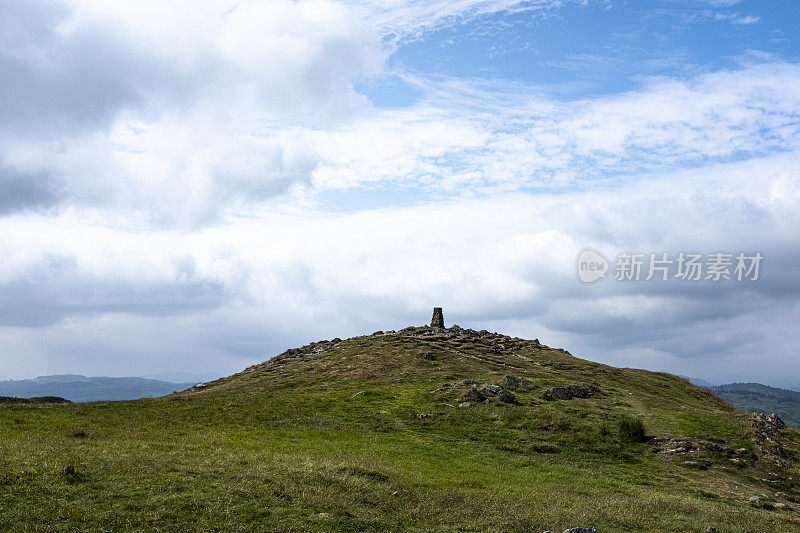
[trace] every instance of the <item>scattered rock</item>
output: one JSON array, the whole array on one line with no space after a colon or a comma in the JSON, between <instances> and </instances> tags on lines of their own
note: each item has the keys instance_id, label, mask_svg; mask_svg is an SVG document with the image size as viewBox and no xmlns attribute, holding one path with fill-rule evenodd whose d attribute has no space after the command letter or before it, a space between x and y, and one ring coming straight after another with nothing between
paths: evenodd
<instances>
[{"instance_id":1,"label":"scattered rock","mask_svg":"<svg viewBox=\"0 0 800 533\"><path fill-rule=\"evenodd\" d=\"M786 504L778 502L780 503L774 503L774 507L777 508L781 509L786 508Z\"/></svg>"},{"instance_id":2,"label":"scattered rock","mask_svg":"<svg viewBox=\"0 0 800 533\"><path fill-rule=\"evenodd\" d=\"M463 402L459 404L458 407L462 408L469 407L472 405L470 402Z\"/></svg>"},{"instance_id":3,"label":"scattered rock","mask_svg":"<svg viewBox=\"0 0 800 533\"><path fill-rule=\"evenodd\" d=\"M480 389L480 392L484 395L493 396L503 391L503 388L498 385L494 384L489 384Z\"/></svg>"},{"instance_id":4,"label":"scattered rock","mask_svg":"<svg viewBox=\"0 0 800 533\"><path fill-rule=\"evenodd\" d=\"M754 413L754 417L750 424L754 431L753 437L757 448L763 458L767 458L773 461L778 465L784 468L790 468L789 461L794 461L795 457L787 450L781 440L784 438L783 431L786 427L785 423L776 415L770 415Z\"/></svg>"},{"instance_id":5,"label":"scattered rock","mask_svg":"<svg viewBox=\"0 0 800 533\"><path fill-rule=\"evenodd\" d=\"M772 414L765 417L766 422L771 426L777 429L782 429L786 428L786 424L777 414Z\"/></svg>"},{"instance_id":6,"label":"scattered rock","mask_svg":"<svg viewBox=\"0 0 800 533\"><path fill-rule=\"evenodd\" d=\"M437 392L442 392L452 388L458 385L458 383L447 383L438 388L433 390L432 392L436 393Z\"/></svg>"},{"instance_id":7,"label":"scattered rock","mask_svg":"<svg viewBox=\"0 0 800 533\"><path fill-rule=\"evenodd\" d=\"M516 395L509 391L502 389L498 396L498 400L505 403L516 403Z\"/></svg>"},{"instance_id":8,"label":"scattered rock","mask_svg":"<svg viewBox=\"0 0 800 533\"><path fill-rule=\"evenodd\" d=\"M467 392L466 396L476 401L483 401L486 397L474 386Z\"/></svg>"},{"instance_id":9,"label":"scattered rock","mask_svg":"<svg viewBox=\"0 0 800 533\"><path fill-rule=\"evenodd\" d=\"M747 500L753 502L758 502L760 499L760 497L758 496L752 496Z\"/></svg>"},{"instance_id":10,"label":"scattered rock","mask_svg":"<svg viewBox=\"0 0 800 533\"><path fill-rule=\"evenodd\" d=\"M62 473L66 475L74 475L75 473L75 469L73 465L67 465L62 469Z\"/></svg>"},{"instance_id":11,"label":"scattered rock","mask_svg":"<svg viewBox=\"0 0 800 533\"><path fill-rule=\"evenodd\" d=\"M705 530L706 533L717 533L717 530L712 526L708 526Z\"/></svg>"},{"instance_id":12,"label":"scattered rock","mask_svg":"<svg viewBox=\"0 0 800 533\"><path fill-rule=\"evenodd\" d=\"M425 420L429 418L430 418L431 415L428 413L422 413L417 415L417 418L421 420Z\"/></svg>"},{"instance_id":13,"label":"scattered rock","mask_svg":"<svg viewBox=\"0 0 800 533\"><path fill-rule=\"evenodd\" d=\"M352 396L354 397L358 397L363 395L367 392L365 391L359 391Z\"/></svg>"},{"instance_id":14,"label":"scattered rock","mask_svg":"<svg viewBox=\"0 0 800 533\"><path fill-rule=\"evenodd\" d=\"M577 527L573 528L567 529L562 533L600 533L599 531L593 528Z\"/></svg>"},{"instance_id":15,"label":"scattered rock","mask_svg":"<svg viewBox=\"0 0 800 533\"><path fill-rule=\"evenodd\" d=\"M333 516L329 513L325 513L323 512L318 514L318 517L323 518L329 518Z\"/></svg>"},{"instance_id":16,"label":"scattered rock","mask_svg":"<svg viewBox=\"0 0 800 533\"><path fill-rule=\"evenodd\" d=\"M506 387L517 388L523 385L527 381L525 378L521 377L508 376L504 376L504 384Z\"/></svg>"},{"instance_id":17,"label":"scattered rock","mask_svg":"<svg viewBox=\"0 0 800 533\"><path fill-rule=\"evenodd\" d=\"M652 440L658 445L660 449L659 453L663 455L669 456L691 454L698 454L701 450L702 444L699 442L693 441L689 439L674 439L667 437L657 437ZM708 442L704 444L708 447Z\"/></svg>"},{"instance_id":18,"label":"scattered rock","mask_svg":"<svg viewBox=\"0 0 800 533\"><path fill-rule=\"evenodd\" d=\"M544 398L548 400L569 400L575 398L587 398L600 391L596 387L589 385L570 385L563 387L555 387L548 389L544 392Z\"/></svg>"}]
</instances>

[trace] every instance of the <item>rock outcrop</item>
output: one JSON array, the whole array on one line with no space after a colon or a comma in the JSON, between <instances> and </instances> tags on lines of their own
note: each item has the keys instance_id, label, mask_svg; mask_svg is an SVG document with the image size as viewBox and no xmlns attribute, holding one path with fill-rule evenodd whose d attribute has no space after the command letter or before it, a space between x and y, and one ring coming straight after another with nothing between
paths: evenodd
<instances>
[{"instance_id":1,"label":"rock outcrop","mask_svg":"<svg viewBox=\"0 0 800 533\"><path fill-rule=\"evenodd\" d=\"M548 400L570 400L574 398L587 398L600 391L597 388L591 385L570 385L566 386L560 386L551 388L544 391L544 398Z\"/></svg>"},{"instance_id":2,"label":"rock outcrop","mask_svg":"<svg viewBox=\"0 0 800 533\"><path fill-rule=\"evenodd\" d=\"M754 439L760 452L762 457L771 459L777 464L785 468L789 468L789 461L793 461L796 459L786 448L783 442L783 432L786 428L786 424L775 414L769 415L756 413L750 424L754 431Z\"/></svg>"}]
</instances>

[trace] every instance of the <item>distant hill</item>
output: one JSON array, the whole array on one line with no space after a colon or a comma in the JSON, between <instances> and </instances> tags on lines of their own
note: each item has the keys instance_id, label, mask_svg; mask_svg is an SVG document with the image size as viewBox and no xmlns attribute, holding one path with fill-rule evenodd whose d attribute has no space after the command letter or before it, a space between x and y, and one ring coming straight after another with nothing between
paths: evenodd
<instances>
[{"instance_id":1,"label":"distant hill","mask_svg":"<svg viewBox=\"0 0 800 533\"><path fill-rule=\"evenodd\" d=\"M185 383L174 383L165 381L135 377L90 377L79 375L68 374L60 375L41 376L34 379L0 381L0 396L6 396L24 398L51 396L57 396L75 402L124 400L159 397L192 387L197 381Z\"/></svg>"},{"instance_id":2,"label":"distant hill","mask_svg":"<svg viewBox=\"0 0 800 533\"><path fill-rule=\"evenodd\" d=\"M688 376L680 375L679 376L687 379L693 384L699 387L706 388L711 388L715 386L714 384L708 381L698 378Z\"/></svg>"},{"instance_id":3,"label":"distant hill","mask_svg":"<svg viewBox=\"0 0 800 533\"><path fill-rule=\"evenodd\" d=\"M781 417L785 422L796 427L800 427L800 392L768 386L756 383L733 383L724 385L710 387L713 392L743 411L750 412L774 413Z\"/></svg>"}]
</instances>

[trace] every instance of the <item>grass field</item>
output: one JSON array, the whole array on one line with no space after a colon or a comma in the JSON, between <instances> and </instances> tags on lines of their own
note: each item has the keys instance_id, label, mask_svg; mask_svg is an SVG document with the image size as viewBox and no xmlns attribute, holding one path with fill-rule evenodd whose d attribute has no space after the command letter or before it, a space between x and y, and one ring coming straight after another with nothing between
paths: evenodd
<instances>
[{"instance_id":1,"label":"grass field","mask_svg":"<svg viewBox=\"0 0 800 533\"><path fill-rule=\"evenodd\" d=\"M759 440L752 415L742 414L712 394L672 375L598 365L529 341L470 331L445 333L419 328L321 343L290 351L240 373L166 398L79 404L0 404L0 529L44 531L146 529L166 531L559 531L574 526L595 527L604 533L622 531L703 531L711 525L721 532L800 531L797 453L800 434L791 428L767 427L769 440ZM505 387L516 395L516 404L494 399L459 408L471 386L462 380L502 384L506 374L527 379L520 387ZM547 402L543 390L569 384L591 384L598 392L589 397ZM623 438L619 422L642 419L648 439L644 442ZM75 474L61 471L71 464Z\"/></svg>"}]
</instances>

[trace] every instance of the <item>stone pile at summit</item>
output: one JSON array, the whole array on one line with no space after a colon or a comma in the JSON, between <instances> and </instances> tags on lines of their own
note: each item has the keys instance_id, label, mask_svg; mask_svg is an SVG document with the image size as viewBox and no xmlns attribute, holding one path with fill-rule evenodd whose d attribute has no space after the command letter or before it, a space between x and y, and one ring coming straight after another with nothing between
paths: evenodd
<instances>
[{"instance_id":1,"label":"stone pile at summit","mask_svg":"<svg viewBox=\"0 0 800 533\"><path fill-rule=\"evenodd\" d=\"M446 405L452 407L470 407L476 404L500 403L510 405L520 405L518 393L523 392L527 397L537 389L520 373L572 366L571 363L542 363L530 357L530 351L552 354L549 356L570 361L574 358L566 350L545 346L536 339L529 340L488 331L463 328L456 324L445 327L442 307L434 307L430 325L408 327L395 331L376 331L369 335L352 339L374 340L392 344L398 340L412 341L412 345L426 348L418 357L435 365L446 355L452 360L479 363L496 373L503 372L490 380L468 375L457 381L444 383L432 391ZM330 355L337 353L344 341L338 337L331 340L320 340L299 348L288 349L283 353L263 363L248 368L243 374L262 371L302 361L327 361L331 365L336 359L329 359ZM602 393L595 383L567 383L537 393L538 400L568 400L576 398L584 399ZM198 384L193 390L205 389L211 384ZM360 375L363 371L350 366L350 371Z\"/></svg>"},{"instance_id":2,"label":"stone pile at summit","mask_svg":"<svg viewBox=\"0 0 800 533\"><path fill-rule=\"evenodd\" d=\"M445 329L444 321L443 316L443 312L441 307L434 307L430 327L434 329Z\"/></svg>"}]
</instances>

